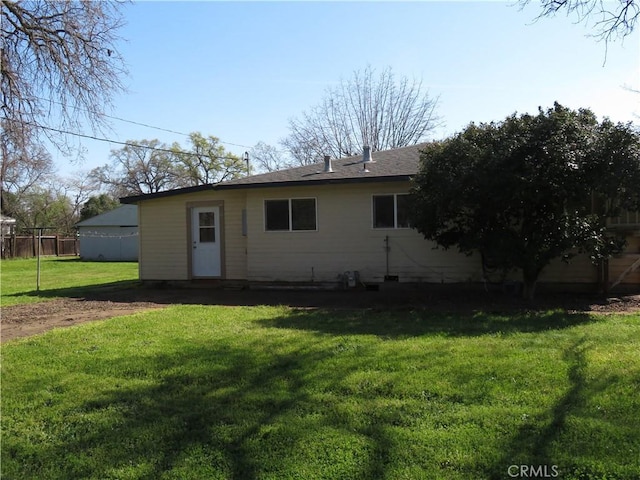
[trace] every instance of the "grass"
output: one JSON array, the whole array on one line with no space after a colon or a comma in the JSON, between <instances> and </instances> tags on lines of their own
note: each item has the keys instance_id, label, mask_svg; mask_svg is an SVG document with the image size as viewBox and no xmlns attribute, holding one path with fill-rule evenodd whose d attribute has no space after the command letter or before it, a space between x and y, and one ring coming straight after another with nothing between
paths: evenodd
<instances>
[{"instance_id":1,"label":"grass","mask_svg":"<svg viewBox=\"0 0 640 480\"><path fill-rule=\"evenodd\" d=\"M82 261L76 257L42 257L40 268L40 292L37 291L37 259L18 259L2 260L0 264L1 271L0 300L3 307L18 304L39 302L46 299L80 295L87 290L93 289L97 286L114 285L121 285L138 280L138 264L134 262L92 262Z\"/></svg>"},{"instance_id":2,"label":"grass","mask_svg":"<svg viewBox=\"0 0 640 480\"><path fill-rule=\"evenodd\" d=\"M511 465L534 466L563 479L639 479L640 471L640 315L593 316L552 311L504 316L498 314L450 315L413 310L393 311L299 310L282 307L190 306L179 306L53 331L36 337L10 342L2 349L2 478L16 479L508 479Z\"/></svg>"}]
</instances>

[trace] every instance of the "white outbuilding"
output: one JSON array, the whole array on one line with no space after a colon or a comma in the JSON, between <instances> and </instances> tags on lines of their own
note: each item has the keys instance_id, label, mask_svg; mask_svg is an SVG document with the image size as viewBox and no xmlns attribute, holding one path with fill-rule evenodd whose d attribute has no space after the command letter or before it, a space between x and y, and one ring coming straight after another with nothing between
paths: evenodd
<instances>
[{"instance_id":1,"label":"white outbuilding","mask_svg":"<svg viewBox=\"0 0 640 480\"><path fill-rule=\"evenodd\" d=\"M78 229L80 256L82 260L115 261L138 261L138 209L136 205L123 205L123 206L80 222L75 225Z\"/></svg>"}]
</instances>

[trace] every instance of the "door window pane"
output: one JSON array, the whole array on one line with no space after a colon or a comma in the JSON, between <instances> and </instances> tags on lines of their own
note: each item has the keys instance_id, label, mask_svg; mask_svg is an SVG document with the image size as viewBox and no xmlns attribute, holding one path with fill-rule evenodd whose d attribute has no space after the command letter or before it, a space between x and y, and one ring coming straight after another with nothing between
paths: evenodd
<instances>
[{"instance_id":1,"label":"door window pane","mask_svg":"<svg viewBox=\"0 0 640 480\"><path fill-rule=\"evenodd\" d=\"M204 227L206 226L211 227L215 225L215 216L213 211L209 212L199 212L199 225L200 227Z\"/></svg>"},{"instance_id":2,"label":"door window pane","mask_svg":"<svg viewBox=\"0 0 640 480\"><path fill-rule=\"evenodd\" d=\"M208 243L215 242L215 217L214 212L199 212L199 241L202 243Z\"/></svg>"},{"instance_id":3,"label":"door window pane","mask_svg":"<svg viewBox=\"0 0 640 480\"><path fill-rule=\"evenodd\" d=\"M215 242L215 228L211 227L201 227L200 230L200 242L203 243L211 242Z\"/></svg>"}]
</instances>

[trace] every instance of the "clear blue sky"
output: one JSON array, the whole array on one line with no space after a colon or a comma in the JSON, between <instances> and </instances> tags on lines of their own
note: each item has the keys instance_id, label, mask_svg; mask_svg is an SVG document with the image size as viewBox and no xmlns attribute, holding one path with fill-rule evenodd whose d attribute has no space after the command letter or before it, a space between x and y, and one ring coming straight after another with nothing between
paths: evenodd
<instances>
[{"instance_id":1,"label":"clear blue sky","mask_svg":"<svg viewBox=\"0 0 640 480\"><path fill-rule=\"evenodd\" d=\"M522 10L508 2L139 2L123 6L127 24L120 34L126 40L119 48L129 68L128 93L116 97L111 115L184 133L196 131L221 138L228 151L240 155L260 140L275 146L288 134L288 121L318 103L327 88L369 65L379 70L390 66L398 77L420 78L432 96L439 96L439 113L446 125L434 135L438 139L462 130L469 122L500 120L512 113L536 112L538 107L552 107L554 100L572 108L589 107L597 114L618 121L634 120L640 113L640 95L625 91L624 85L640 90L640 32L608 46L587 36L594 30L563 15L534 22L539 11L535 5ZM186 137L113 120L108 137L120 141L149 139L186 144ZM121 146L82 139L87 158L79 167L54 154L62 174L71 170L88 169L107 163L110 150Z\"/></svg>"}]
</instances>

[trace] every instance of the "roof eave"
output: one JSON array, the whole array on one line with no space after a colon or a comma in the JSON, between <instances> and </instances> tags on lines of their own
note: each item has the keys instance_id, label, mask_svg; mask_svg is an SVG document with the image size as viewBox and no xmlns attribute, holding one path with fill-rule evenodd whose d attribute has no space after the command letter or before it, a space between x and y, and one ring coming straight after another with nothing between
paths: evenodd
<instances>
[{"instance_id":1,"label":"roof eave","mask_svg":"<svg viewBox=\"0 0 640 480\"><path fill-rule=\"evenodd\" d=\"M173 196L190 193L195 193L203 191L212 190L216 188L216 185L210 184L201 185L170 190L159 192L137 195L118 198L121 204L135 204L140 201Z\"/></svg>"},{"instance_id":2,"label":"roof eave","mask_svg":"<svg viewBox=\"0 0 640 480\"><path fill-rule=\"evenodd\" d=\"M249 189L264 188L307 186L329 185L342 184L365 183L375 183L401 181L409 181L413 175L394 175L392 176L361 177L331 178L327 178L312 180L294 180L263 183L231 184L219 184L214 188L218 190Z\"/></svg>"},{"instance_id":3,"label":"roof eave","mask_svg":"<svg viewBox=\"0 0 640 480\"><path fill-rule=\"evenodd\" d=\"M403 174L404 175L350 177L333 179L327 178L312 180L302 180L256 183L233 183L227 184L223 183L202 185L140 195L124 197L119 199L122 204L135 204L141 201L163 198L185 194L211 190L231 190L286 187L310 186L364 183L382 183L404 181L410 181L413 175Z\"/></svg>"}]
</instances>

